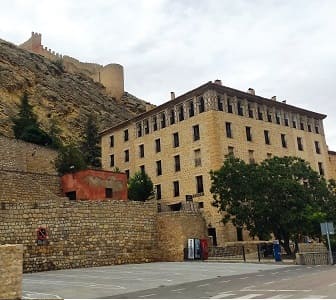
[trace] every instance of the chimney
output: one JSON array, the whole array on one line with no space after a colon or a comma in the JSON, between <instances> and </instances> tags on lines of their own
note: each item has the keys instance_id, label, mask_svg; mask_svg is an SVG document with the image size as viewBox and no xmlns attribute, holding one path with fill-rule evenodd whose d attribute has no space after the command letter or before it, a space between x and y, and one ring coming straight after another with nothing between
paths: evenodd
<instances>
[{"instance_id":1,"label":"chimney","mask_svg":"<svg viewBox=\"0 0 336 300\"><path fill-rule=\"evenodd\" d=\"M284 100L281 102L286 104L286 100Z\"/></svg>"},{"instance_id":2,"label":"chimney","mask_svg":"<svg viewBox=\"0 0 336 300\"><path fill-rule=\"evenodd\" d=\"M272 96L271 99L271 100L276 101L276 96Z\"/></svg>"},{"instance_id":3,"label":"chimney","mask_svg":"<svg viewBox=\"0 0 336 300\"><path fill-rule=\"evenodd\" d=\"M255 95L255 90L253 88L249 88L248 91L249 94L254 95Z\"/></svg>"},{"instance_id":4,"label":"chimney","mask_svg":"<svg viewBox=\"0 0 336 300\"><path fill-rule=\"evenodd\" d=\"M216 79L215 81L214 79L214 83L218 85L222 86L222 81L220 79Z\"/></svg>"},{"instance_id":5,"label":"chimney","mask_svg":"<svg viewBox=\"0 0 336 300\"><path fill-rule=\"evenodd\" d=\"M171 92L171 100L174 100L175 98L175 93L173 92Z\"/></svg>"}]
</instances>

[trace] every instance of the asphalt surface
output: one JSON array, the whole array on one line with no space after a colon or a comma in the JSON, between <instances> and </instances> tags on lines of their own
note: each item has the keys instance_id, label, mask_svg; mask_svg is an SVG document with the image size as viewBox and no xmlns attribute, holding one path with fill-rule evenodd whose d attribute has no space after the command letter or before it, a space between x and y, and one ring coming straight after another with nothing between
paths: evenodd
<instances>
[{"instance_id":1,"label":"asphalt surface","mask_svg":"<svg viewBox=\"0 0 336 300\"><path fill-rule=\"evenodd\" d=\"M163 298L173 299L180 298L204 298L225 299L242 297L246 299L259 298L336 298L336 266L301 266L277 264L229 263L183 262L181 263L155 263L123 265L82 269L61 270L28 274L24 274L23 285L23 299L88 299L101 298L105 299L120 298L156 299Z\"/></svg>"}]
</instances>

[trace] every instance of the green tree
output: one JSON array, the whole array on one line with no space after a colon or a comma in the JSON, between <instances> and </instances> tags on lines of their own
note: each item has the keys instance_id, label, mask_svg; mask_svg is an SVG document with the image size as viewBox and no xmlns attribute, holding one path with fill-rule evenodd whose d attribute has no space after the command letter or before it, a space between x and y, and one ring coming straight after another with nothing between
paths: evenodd
<instances>
[{"instance_id":1,"label":"green tree","mask_svg":"<svg viewBox=\"0 0 336 300\"><path fill-rule=\"evenodd\" d=\"M261 239L268 239L272 233L280 242L288 254L292 254L289 244L291 239L297 243L302 235L318 235L318 225L321 220L330 217L330 212L326 208L330 198L330 191L325 180L318 175L304 160L294 157L276 157L264 161L259 165L250 165L239 159L230 156L218 171L211 171L212 186L211 191L214 195L214 203L224 214L223 223L232 221L234 225L247 228L252 236L257 236Z\"/></svg>"},{"instance_id":2,"label":"green tree","mask_svg":"<svg viewBox=\"0 0 336 300\"><path fill-rule=\"evenodd\" d=\"M153 188L153 184L149 176L144 172L139 171L135 173L133 177L130 178L128 188L128 197L130 200L139 201L145 201L151 196L154 194Z\"/></svg>"},{"instance_id":3,"label":"green tree","mask_svg":"<svg viewBox=\"0 0 336 300\"><path fill-rule=\"evenodd\" d=\"M23 140L29 142L41 145L51 145L51 139L45 131L41 129L39 124L37 120L37 117L33 111L33 106L29 102L28 95L25 91L22 97L21 96L21 101L19 107L19 111L17 117L12 117L14 136L15 134L15 138Z\"/></svg>"},{"instance_id":4,"label":"green tree","mask_svg":"<svg viewBox=\"0 0 336 300\"><path fill-rule=\"evenodd\" d=\"M58 173L62 175L68 173L73 173L77 171L82 170L86 168L86 165L84 157L81 151L75 145L71 144L70 145L64 146L59 149L59 153L57 159L56 157L55 164L56 168L58 171Z\"/></svg>"},{"instance_id":5,"label":"green tree","mask_svg":"<svg viewBox=\"0 0 336 300\"><path fill-rule=\"evenodd\" d=\"M101 167L101 149L99 145L100 139L98 132L97 122L95 118L92 114L90 114L87 120L87 122L85 127L84 140L82 143L81 148L82 152L84 155L85 161L88 166L97 167Z\"/></svg>"}]
</instances>

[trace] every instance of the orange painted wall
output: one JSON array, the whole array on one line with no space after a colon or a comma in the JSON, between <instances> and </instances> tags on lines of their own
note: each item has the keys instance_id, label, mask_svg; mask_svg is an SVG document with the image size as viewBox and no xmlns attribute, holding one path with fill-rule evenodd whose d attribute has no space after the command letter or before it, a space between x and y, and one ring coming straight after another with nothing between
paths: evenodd
<instances>
[{"instance_id":1,"label":"orange painted wall","mask_svg":"<svg viewBox=\"0 0 336 300\"><path fill-rule=\"evenodd\" d=\"M76 191L76 200L99 200L106 199L105 194L105 188L112 188L113 192L113 197L108 199L121 200L127 200L127 179L125 173L116 173L108 171L94 170L89 169L74 173L66 174L61 177L62 188L64 196L68 192Z\"/></svg>"}]
</instances>

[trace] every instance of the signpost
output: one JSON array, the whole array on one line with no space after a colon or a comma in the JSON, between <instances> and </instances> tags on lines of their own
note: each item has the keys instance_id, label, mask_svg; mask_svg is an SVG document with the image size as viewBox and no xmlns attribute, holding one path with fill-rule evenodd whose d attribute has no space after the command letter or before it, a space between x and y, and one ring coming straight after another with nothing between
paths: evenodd
<instances>
[{"instance_id":1,"label":"signpost","mask_svg":"<svg viewBox=\"0 0 336 300\"><path fill-rule=\"evenodd\" d=\"M332 222L327 222L323 223L320 223L320 224L322 235L327 235L327 238L329 250L330 264L333 264L332 249L331 251L330 239L329 235L331 234L335 234L334 231L334 227Z\"/></svg>"}]
</instances>

